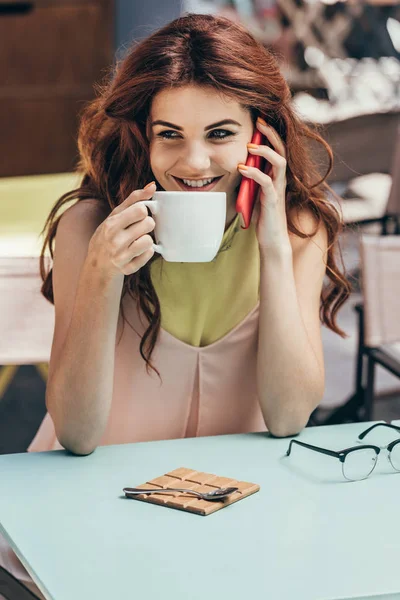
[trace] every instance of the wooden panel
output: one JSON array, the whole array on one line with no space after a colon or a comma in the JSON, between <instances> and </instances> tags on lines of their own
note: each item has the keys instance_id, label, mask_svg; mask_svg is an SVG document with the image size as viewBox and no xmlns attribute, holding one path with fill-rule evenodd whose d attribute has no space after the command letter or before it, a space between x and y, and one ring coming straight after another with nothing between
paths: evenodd
<instances>
[{"instance_id":1,"label":"wooden panel","mask_svg":"<svg viewBox=\"0 0 400 600\"><path fill-rule=\"evenodd\" d=\"M55 6L35 8L32 12L16 16L0 18L0 39L2 39L2 51L0 55L0 69L2 86L27 85L38 85L61 82L65 85L73 85L85 82L91 82L98 78L105 63L110 57L110 47L103 43L102 5L87 4L82 6Z\"/></svg>"},{"instance_id":2,"label":"wooden panel","mask_svg":"<svg viewBox=\"0 0 400 600\"><path fill-rule=\"evenodd\" d=\"M31 2L6 2L0 0L0 37L2 44L0 59L0 152L2 159L0 166L0 176L10 176L62 172L73 170L77 155L76 145L78 114L84 103L94 97L93 84L101 80L113 61L113 22L114 2L110 0L35 0ZM15 12L11 9L29 5L28 9Z\"/></svg>"},{"instance_id":3,"label":"wooden panel","mask_svg":"<svg viewBox=\"0 0 400 600\"><path fill-rule=\"evenodd\" d=\"M9 7L18 7L28 5L33 8L38 7L51 6L70 5L81 6L87 4L91 4L95 3L99 5L107 5L109 0L0 0L0 7L4 6Z\"/></svg>"},{"instance_id":4,"label":"wooden panel","mask_svg":"<svg viewBox=\"0 0 400 600\"><path fill-rule=\"evenodd\" d=\"M11 99L0 99L0 123L2 133L0 137L0 153L2 157L0 165L0 176L16 176L24 174L57 173L74 170L77 156L76 141L78 122L78 113L82 106L82 100L62 98L37 99L23 99L17 102Z\"/></svg>"}]
</instances>

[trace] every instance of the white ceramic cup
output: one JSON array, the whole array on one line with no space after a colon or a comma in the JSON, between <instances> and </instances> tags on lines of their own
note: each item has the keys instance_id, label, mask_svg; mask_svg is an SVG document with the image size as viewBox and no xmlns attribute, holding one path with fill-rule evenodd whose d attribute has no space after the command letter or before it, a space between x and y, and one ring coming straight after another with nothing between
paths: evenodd
<instances>
[{"instance_id":1,"label":"white ceramic cup","mask_svg":"<svg viewBox=\"0 0 400 600\"><path fill-rule=\"evenodd\" d=\"M218 252L224 234L226 215L226 192L156 191L151 199L138 202L149 208L156 223L154 231L157 244L153 244L154 250L162 255L164 260L172 262L211 262Z\"/></svg>"}]
</instances>

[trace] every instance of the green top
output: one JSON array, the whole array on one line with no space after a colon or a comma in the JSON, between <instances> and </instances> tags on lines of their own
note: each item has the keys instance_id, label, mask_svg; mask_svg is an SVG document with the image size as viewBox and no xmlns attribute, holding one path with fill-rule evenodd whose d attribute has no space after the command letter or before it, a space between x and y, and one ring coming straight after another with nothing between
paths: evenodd
<instances>
[{"instance_id":1,"label":"green top","mask_svg":"<svg viewBox=\"0 0 400 600\"><path fill-rule=\"evenodd\" d=\"M241 229L238 215L225 231L219 252L213 261L206 263L178 263L165 261L161 258L152 263L151 272L152 281L161 304L161 326L173 336L193 346L200 347L211 344L224 336L244 319L257 304L259 296L259 257L258 242L253 224L246 230Z\"/></svg>"}]
</instances>

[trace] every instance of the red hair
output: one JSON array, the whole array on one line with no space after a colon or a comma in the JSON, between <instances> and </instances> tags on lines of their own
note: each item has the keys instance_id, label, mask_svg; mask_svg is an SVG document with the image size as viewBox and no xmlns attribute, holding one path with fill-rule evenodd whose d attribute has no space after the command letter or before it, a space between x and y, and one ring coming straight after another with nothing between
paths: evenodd
<instances>
[{"instance_id":1,"label":"red hair","mask_svg":"<svg viewBox=\"0 0 400 600\"><path fill-rule=\"evenodd\" d=\"M47 245L53 258L53 245L59 219L58 211L67 201L94 198L110 212L132 192L155 179L150 166L149 145L146 130L152 100L159 91L193 84L207 86L237 102L250 112L254 125L258 114L275 128L285 143L287 151L287 188L286 211L289 231L301 237L313 237L322 221L326 228L328 237L326 273L331 283L321 294L321 320L329 328L344 337L344 332L336 325L336 313L350 294L350 286L344 274L338 241L342 223L336 210L326 197L328 186L325 180L332 167L332 153L327 143L297 117L291 103L291 95L274 56L241 25L223 17L204 14L187 14L171 22L131 48L126 57L117 64L115 71L102 85L97 86L97 97L86 106L82 114L78 140L80 157L78 169L83 175L80 187L62 196L52 209L44 228L46 234L41 257L42 294L53 303L52 270L46 271L44 255ZM153 368L150 359L157 340L161 321L160 304L150 278L150 263L157 258L156 254L138 273L125 277L121 301L122 317L122 298L128 292L135 300L149 322L141 341L140 352L148 367ZM329 170L322 179L311 158L307 143L310 139L323 144L329 156ZM297 230L293 214L304 209L310 210L316 219L316 229L310 236ZM341 262L341 271L337 264L337 253Z\"/></svg>"}]
</instances>

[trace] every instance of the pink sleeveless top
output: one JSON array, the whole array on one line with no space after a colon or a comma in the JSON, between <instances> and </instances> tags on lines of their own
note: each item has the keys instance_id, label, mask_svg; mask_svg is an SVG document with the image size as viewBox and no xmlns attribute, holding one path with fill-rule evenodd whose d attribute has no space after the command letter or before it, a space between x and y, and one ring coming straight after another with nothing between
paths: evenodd
<instances>
[{"instance_id":1,"label":"pink sleeveless top","mask_svg":"<svg viewBox=\"0 0 400 600\"><path fill-rule=\"evenodd\" d=\"M156 373L146 371L146 364L139 353L140 337L125 323L122 338L119 324L115 354L115 369L113 398L108 423L99 445L131 443L135 442L212 435L267 431L257 397L256 380L259 305L257 304L245 319L219 340L205 347L196 347L183 342L161 329L151 360L160 373L161 382ZM47 414L27 451L43 451L62 448L57 439L51 416ZM124 308L126 317L141 337L146 328L134 304L131 300Z\"/></svg>"}]
</instances>

